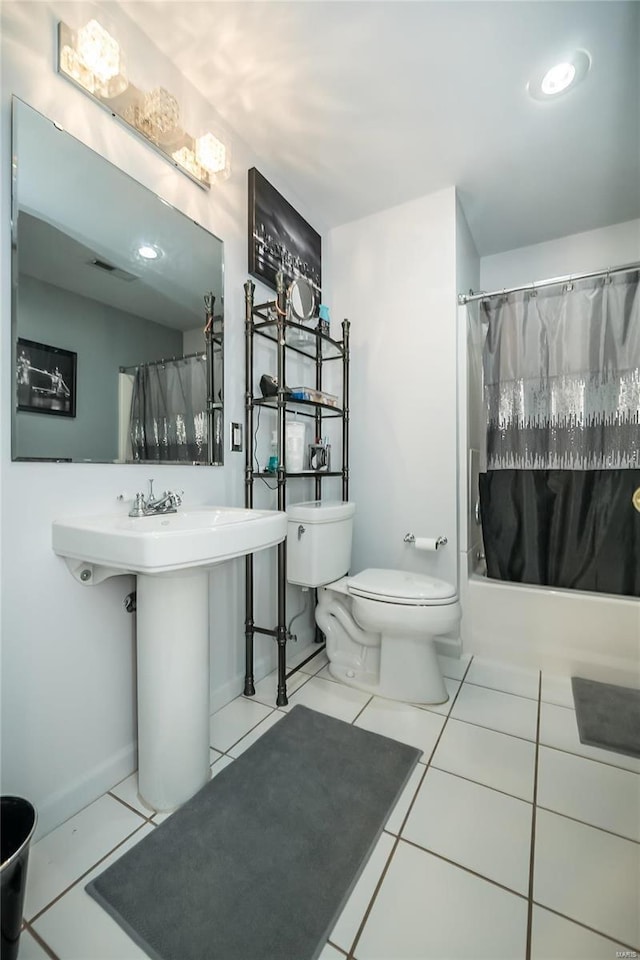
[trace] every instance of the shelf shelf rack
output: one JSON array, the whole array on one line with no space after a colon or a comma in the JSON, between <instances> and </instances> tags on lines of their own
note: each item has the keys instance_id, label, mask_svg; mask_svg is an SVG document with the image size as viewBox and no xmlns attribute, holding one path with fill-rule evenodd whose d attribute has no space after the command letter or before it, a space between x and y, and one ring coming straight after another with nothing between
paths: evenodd
<instances>
[{"instance_id":1,"label":"shelf shelf rack","mask_svg":"<svg viewBox=\"0 0 640 960\"><path fill-rule=\"evenodd\" d=\"M245 506L253 509L255 480L269 478L276 481L278 511L286 510L288 480L299 478L314 478L315 499L322 499L323 479L338 477L342 479L342 499L347 501L349 488L349 320L342 321L342 340L337 340L291 320L283 273L279 271L276 277L276 300L261 304L254 304L255 285L250 279L245 282ZM277 664L278 676L276 706L288 704L286 680L322 650L322 635L316 627L317 650L294 668L287 672L286 664L287 624L286 594L287 580L286 540L277 546L277 625L271 629L254 623L254 574L252 553L245 557L246 593L245 620L245 672L244 695L255 695L254 670L254 638L256 634L272 636L277 644ZM323 419L342 418L342 461L340 470L288 472L286 468L285 429L287 409L313 419L317 438L323 436ZM328 404L290 398L285 388L286 351L304 355L315 361L315 389L321 392L323 366L328 360L342 362L342 404L340 408ZM276 474L254 469L254 412L263 406L277 411L277 435L278 467ZM254 336L266 338L274 342L277 356L277 394L273 397L255 397L253 393L254 371ZM288 332L295 340L287 339Z\"/></svg>"}]
</instances>

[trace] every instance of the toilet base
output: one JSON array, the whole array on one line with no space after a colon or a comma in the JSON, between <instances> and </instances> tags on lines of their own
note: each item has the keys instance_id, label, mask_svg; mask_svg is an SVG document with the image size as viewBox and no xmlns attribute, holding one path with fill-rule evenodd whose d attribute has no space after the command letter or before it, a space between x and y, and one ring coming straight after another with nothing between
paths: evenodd
<instances>
[{"instance_id":1,"label":"toilet base","mask_svg":"<svg viewBox=\"0 0 640 960\"><path fill-rule=\"evenodd\" d=\"M330 661L328 665L329 672L334 679L348 686L391 700L410 703L433 706L445 703L449 700L435 649L432 643L423 644L420 653L421 664L417 671L407 671L405 658L405 668L398 672L392 667L403 662L403 653L401 649L404 643L415 656L415 638L394 638L386 643L392 643L401 659L395 658L390 670L384 662L385 637L381 644L382 661L379 676L356 667Z\"/></svg>"}]
</instances>

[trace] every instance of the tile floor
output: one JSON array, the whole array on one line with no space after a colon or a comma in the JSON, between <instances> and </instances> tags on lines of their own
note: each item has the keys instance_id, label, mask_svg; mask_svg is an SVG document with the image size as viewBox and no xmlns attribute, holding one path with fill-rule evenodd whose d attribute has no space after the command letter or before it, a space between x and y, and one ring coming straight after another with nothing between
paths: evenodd
<instances>
[{"instance_id":1,"label":"tile floor","mask_svg":"<svg viewBox=\"0 0 640 960\"><path fill-rule=\"evenodd\" d=\"M320 960L459 960L608 960L640 954L640 761L579 744L569 680L488 662L441 660L450 696L448 704L431 709L378 699L332 681L322 653L291 679L289 707L275 710L275 675L258 683L255 699L239 697L211 716L212 776L234 760L297 702L362 727L410 743L424 751L323 951ZM137 796L133 774L32 847L20 960L133 960L146 956L83 890L88 881L166 818L146 808Z\"/></svg>"}]
</instances>

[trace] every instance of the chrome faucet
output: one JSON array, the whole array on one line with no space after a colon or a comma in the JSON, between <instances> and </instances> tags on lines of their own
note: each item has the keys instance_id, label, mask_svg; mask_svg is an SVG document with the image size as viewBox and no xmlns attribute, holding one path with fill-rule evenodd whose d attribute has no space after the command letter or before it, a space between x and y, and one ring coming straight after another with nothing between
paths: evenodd
<instances>
[{"instance_id":1,"label":"chrome faucet","mask_svg":"<svg viewBox=\"0 0 640 960\"><path fill-rule=\"evenodd\" d=\"M153 479L149 479L149 492L147 497L141 492L136 494L133 506L129 513L129 517L142 517L173 513L177 512L177 508L182 504L181 494L171 491L165 491L161 497L155 498L153 492Z\"/></svg>"}]
</instances>

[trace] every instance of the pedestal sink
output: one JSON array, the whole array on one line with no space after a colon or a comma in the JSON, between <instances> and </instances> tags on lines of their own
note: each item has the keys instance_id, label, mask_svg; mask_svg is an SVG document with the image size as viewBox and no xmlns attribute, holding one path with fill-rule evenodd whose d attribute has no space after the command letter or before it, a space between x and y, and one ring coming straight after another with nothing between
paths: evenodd
<instances>
[{"instance_id":1,"label":"pedestal sink","mask_svg":"<svg viewBox=\"0 0 640 960\"><path fill-rule=\"evenodd\" d=\"M218 507L205 507L168 514L132 518L123 515L78 517L56 520L52 526L52 550L64 558L72 575L83 585L95 585L110 577L128 573L137 575L137 637L139 793L148 805L157 810L171 810L193 795L209 779L209 569L218 563L275 545L286 537L286 513L276 511Z\"/></svg>"}]
</instances>

